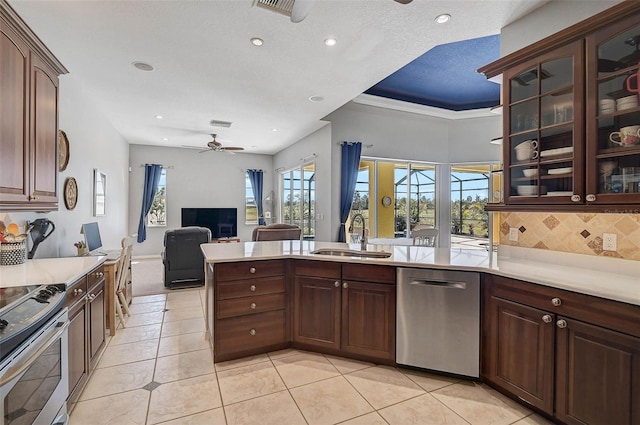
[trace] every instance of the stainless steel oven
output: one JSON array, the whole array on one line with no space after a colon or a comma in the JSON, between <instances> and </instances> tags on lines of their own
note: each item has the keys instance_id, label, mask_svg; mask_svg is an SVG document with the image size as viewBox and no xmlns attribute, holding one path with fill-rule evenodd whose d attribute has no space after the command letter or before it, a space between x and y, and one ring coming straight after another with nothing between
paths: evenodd
<instances>
[{"instance_id":1,"label":"stainless steel oven","mask_svg":"<svg viewBox=\"0 0 640 425\"><path fill-rule=\"evenodd\" d=\"M67 424L66 400L68 393L68 329L69 323L67 310L64 306L64 293L55 293L47 300L35 300L33 293L22 299L22 303L13 303L5 308L12 308L12 312L1 311L4 318L0 322L0 330L5 331L11 328L11 318L17 318L19 311L29 310L29 304L35 301L41 304L46 312L37 314L33 317L41 316L41 320L30 320L33 326L27 326L18 341L0 332L0 336L5 336L2 346L2 359L0 363L0 411L3 425L33 424L38 425ZM17 319L14 327L20 327Z\"/></svg>"}]
</instances>

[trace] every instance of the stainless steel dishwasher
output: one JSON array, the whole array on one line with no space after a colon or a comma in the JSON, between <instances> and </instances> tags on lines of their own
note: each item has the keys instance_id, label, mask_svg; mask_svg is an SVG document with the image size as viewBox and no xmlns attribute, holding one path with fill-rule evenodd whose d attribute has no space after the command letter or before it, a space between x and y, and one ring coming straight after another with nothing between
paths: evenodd
<instances>
[{"instance_id":1,"label":"stainless steel dishwasher","mask_svg":"<svg viewBox=\"0 0 640 425\"><path fill-rule=\"evenodd\" d=\"M407 268L397 268L397 286L396 363L472 377L479 377L480 337L480 279L478 273L472 272Z\"/></svg>"}]
</instances>

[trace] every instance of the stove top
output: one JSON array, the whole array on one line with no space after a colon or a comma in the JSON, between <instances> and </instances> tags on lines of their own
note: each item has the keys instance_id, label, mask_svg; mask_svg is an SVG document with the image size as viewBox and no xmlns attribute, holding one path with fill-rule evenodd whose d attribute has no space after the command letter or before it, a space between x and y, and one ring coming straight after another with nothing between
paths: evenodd
<instances>
[{"instance_id":1,"label":"stove top","mask_svg":"<svg viewBox=\"0 0 640 425\"><path fill-rule=\"evenodd\" d=\"M0 360L5 358L11 351L27 338L44 323L63 308L66 300L64 283L57 285L36 285L7 288L0 288Z\"/></svg>"}]
</instances>

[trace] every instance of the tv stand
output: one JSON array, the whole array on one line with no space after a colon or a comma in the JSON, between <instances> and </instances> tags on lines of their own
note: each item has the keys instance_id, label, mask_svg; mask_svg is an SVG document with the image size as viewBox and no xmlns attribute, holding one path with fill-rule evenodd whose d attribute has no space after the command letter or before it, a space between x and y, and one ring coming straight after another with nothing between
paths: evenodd
<instances>
[{"instance_id":1,"label":"tv stand","mask_svg":"<svg viewBox=\"0 0 640 425\"><path fill-rule=\"evenodd\" d=\"M225 237L221 238L213 238L211 241L211 243L230 243L234 242L239 243L240 241L241 240L237 237Z\"/></svg>"}]
</instances>

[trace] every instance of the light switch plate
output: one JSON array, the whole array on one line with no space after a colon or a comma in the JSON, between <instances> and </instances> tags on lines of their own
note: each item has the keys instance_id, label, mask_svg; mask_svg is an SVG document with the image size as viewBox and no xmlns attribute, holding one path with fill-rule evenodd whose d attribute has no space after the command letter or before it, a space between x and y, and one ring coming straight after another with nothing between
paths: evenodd
<instances>
[{"instance_id":1,"label":"light switch plate","mask_svg":"<svg viewBox=\"0 0 640 425\"><path fill-rule=\"evenodd\" d=\"M613 233L603 233L603 250L608 251L616 251L617 249L617 234Z\"/></svg>"},{"instance_id":2,"label":"light switch plate","mask_svg":"<svg viewBox=\"0 0 640 425\"><path fill-rule=\"evenodd\" d=\"M509 231L509 240L512 241L518 241L518 232L519 232L518 228L510 228Z\"/></svg>"}]
</instances>

